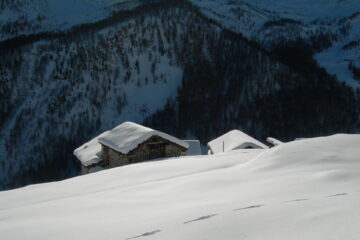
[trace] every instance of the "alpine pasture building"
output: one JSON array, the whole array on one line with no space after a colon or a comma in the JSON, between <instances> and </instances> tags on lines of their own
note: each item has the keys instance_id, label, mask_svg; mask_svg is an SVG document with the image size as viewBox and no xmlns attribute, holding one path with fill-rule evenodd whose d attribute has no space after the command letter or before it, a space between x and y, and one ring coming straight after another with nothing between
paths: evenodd
<instances>
[{"instance_id":1,"label":"alpine pasture building","mask_svg":"<svg viewBox=\"0 0 360 240\"><path fill-rule=\"evenodd\" d=\"M74 151L75 156L81 161L83 174L89 173L100 168L111 168L158 158L163 158L176 157L185 155L189 145L184 141L178 139L165 133L148 128L132 122L126 122L109 131L102 134Z\"/></svg>"},{"instance_id":2,"label":"alpine pasture building","mask_svg":"<svg viewBox=\"0 0 360 240\"><path fill-rule=\"evenodd\" d=\"M259 141L239 130L233 130L213 140L208 143L209 154L215 154L224 152L228 152L233 150L242 149L268 149L268 146L265 145Z\"/></svg>"}]
</instances>

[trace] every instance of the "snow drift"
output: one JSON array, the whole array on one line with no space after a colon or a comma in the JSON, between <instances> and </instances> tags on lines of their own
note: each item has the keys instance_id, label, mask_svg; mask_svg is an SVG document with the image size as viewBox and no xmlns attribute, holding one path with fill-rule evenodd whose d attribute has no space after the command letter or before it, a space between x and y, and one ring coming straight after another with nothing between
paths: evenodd
<instances>
[{"instance_id":1,"label":"snow drift","mask_svg":"<svg viewBox=\"0 0 360 240\"><path fill-rule=\"evenodd\" d=\"M187 157L141 163L113 169L60 182L29 186L25 188L0 193L0 237L4 239L175 239L360 239L360 211L358 207L360 199L360 135L335 135L335 136L310 139L282 144L272 149L248 149L208 156Z\"/></svg>"}]
</instances>

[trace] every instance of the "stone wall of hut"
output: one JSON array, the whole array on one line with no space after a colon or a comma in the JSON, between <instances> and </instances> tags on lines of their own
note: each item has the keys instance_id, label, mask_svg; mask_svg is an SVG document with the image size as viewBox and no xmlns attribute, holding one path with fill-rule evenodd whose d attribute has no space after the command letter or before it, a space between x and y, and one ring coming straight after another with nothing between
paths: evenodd
<instances>
[{"instance_id":1,"label":"stone wall of hut","mask_svg":"<svg viewBox=\"0 0 360 240\"><path fill-rule=\"evenodd\" d=\"M83 175L90 173L89 172L89 168L83 165L81 165L82 176Z\"/></svg>"},{"instance_id":2,"label":"stone wall of hut","mask_svg":"<svg viewBox=\"0 0 360 240\"><path fill-rule=\"evenodd\" d=\"M185 156L186 154L186 149L182 147L172 143L168 144L166 144L165 149L165 157L174 157Z\"/></svg>"},{"instance_id":3,"label":"stone wall of hut","mask_svg":"<svg viewBox=\"0 0 360 240\"><path fill-rule=\"evenodd\" d=\"M127 154L126 155L118 152L106 146L102 145L102 155L104 162L108 162L108 167L111 168L115 167L122 166L129 164L141 162L151 159L151 149L150 145L155 143L156 144L164 144L165 152L163 157L175 157L182 156L186 154L186 149L183 147L168 141L164 139L157 136L154 136L149 139L141 144L135 149Z\"/></svg>"}]
</instances>

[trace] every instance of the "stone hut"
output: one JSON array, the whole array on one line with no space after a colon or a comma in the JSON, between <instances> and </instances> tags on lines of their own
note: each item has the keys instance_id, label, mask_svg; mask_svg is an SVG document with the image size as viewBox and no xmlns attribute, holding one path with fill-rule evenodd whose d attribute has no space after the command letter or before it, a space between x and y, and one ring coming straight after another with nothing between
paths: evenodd
<instances>
[{"instance_id":1,"label":"stone hut","mask_svg":"<svg viewBox=\"0 0 360 240\"><path fill-rule=\"evenodd\" d=\"M151 129L132 122L126 122L109 131L104 133L87 143L87 148L81 147L75 150L74 154L79 158L82 163L82 171L84 175L100 168L111 168L158 158L163 158L176 157L185 155L188 148L188 143L162 132ZM90 154L85 154L86 150Z\"/></svg>"},{"instance_id":2,"label":"stone hut","mask_svg":"<svg viewBox=\"0 0 360 240\"><path fill-rule=\"evenodd\" d=\"M267 148L269 147L264 144L243 132L239 130L235 129L213 140L208 143L208 147L209 151L208 154L215 154L225 152L227 152L239 149L269 149Z\"/></svg>"}]
</instances>

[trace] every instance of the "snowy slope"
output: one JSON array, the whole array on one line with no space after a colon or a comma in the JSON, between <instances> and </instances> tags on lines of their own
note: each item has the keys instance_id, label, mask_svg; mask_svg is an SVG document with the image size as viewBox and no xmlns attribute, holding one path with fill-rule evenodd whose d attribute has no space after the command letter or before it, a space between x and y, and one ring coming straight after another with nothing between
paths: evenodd
<instances>
[{"instance_id":1,"label":"snowy slope","mask_svg":"<svg viewBox=\"0 0 360 240\"><path fill-rule=\"evenodd\" d=\"M268 150L239 150L223 154L209 156L187 157L136 164L58 182L30 186L25 188L0 193L0 236L6 240L21 239L190 239L277 239L360 239L360 211L358 207L360 199L360 164L359 135L334 135L336 136L318 138L286 143Z\"/></svg>"}]
</instances>

